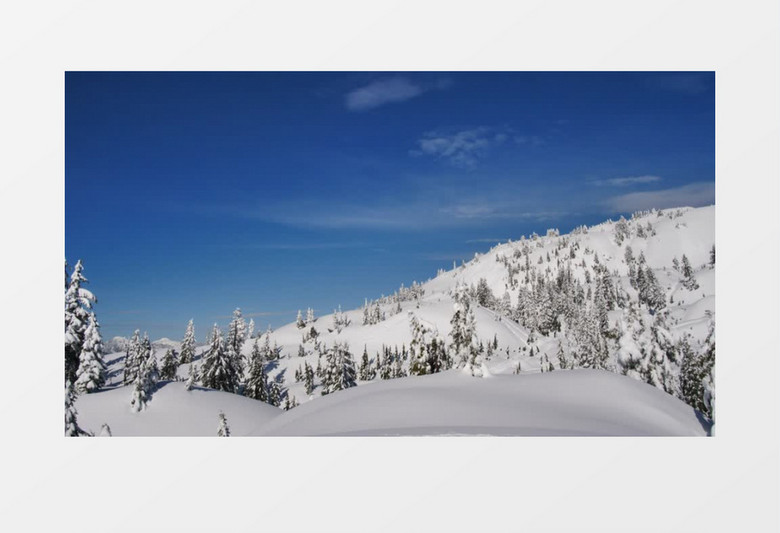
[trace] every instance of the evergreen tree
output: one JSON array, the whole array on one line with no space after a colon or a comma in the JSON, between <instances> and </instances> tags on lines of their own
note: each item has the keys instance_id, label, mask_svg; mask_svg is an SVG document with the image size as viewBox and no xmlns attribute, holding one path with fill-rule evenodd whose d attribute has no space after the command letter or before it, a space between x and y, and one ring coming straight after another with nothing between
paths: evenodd
<instances>
[{"instance_id":1,"label":"evergreen tree","mask_svg":"<svg viewBox=\"0 0 780 533\"><path fill-rule=\"evenodd\" d=\"M179 364L176 350L173 348L168 348L165 353L161 362L160 377L163 380L175 380Z\"/></svg>"},{"instance_id":2,"label":"evergreen tree","mask_svg":"<svg viewBox=\"0 0 780 533\"><path fill-rule=\"evenodd\" d=\"M238 369L235 364L235 355L228 352L223 344L222 334L216 323L211 334L210 346L204 354L200 375L202 385L206 387L227 392L235 392L237 388L239 380L239 374Z\"/></svg>"},{"instance_id":3,"label":"evergreen tree","mask_svg":"<svg viewBox=\"0 0 780 533\"><path fill-rule=\"evenodd\" d=\"M181 344L180 364L187 364L192 363L195 353L195 346L196 342L193 321L191 318L187 326L185 336Z\"/></svg>"},{"instance_id":4,"label":"evergreen tree","mask_svg":"<svg viewBox=\"0 0 780 533\"><path fill-rule=\"evenodd\" d=\"M367 351L367 347L364 345L364 351L362 355L361 362L359 368L359 379L363 381L368 381L372 379L372 371L369 358Z\"/></svg>"},{"instance_id":5,"label":"evergreen tree","mask_svg":"<svg viewBox=\"0 0 780 533\"><path fill-rule=\"evenodd\" d=\"M310 365L306 361L304 364L304 381L305 391L307 395L311 395L313 391L314 387L314 371Z\"/></svg>"},{"instance_id":6,"label":"evergreen tree","mask_svg":"<svg viewBox=\"0 0 780 533\"><path fill-rule=\"evenodd\" d=\"M197 380L197 373L192 363L190 363L189 366L188 378L185 385L185 389L188 391L192 390Z\"/></svg>"},{"instance_id":7,"label":"evergreen tree","mask_svg":"<svg viewBox=\"0 0 780 533\"><path fill-rule=\"evenodd\" d=\"M356 386L357 376L353 359L347 344L337 343L327 352L326 359L326 366L324 373L322 395L324 395Z\"/></svg>"},{"instance_id":8,"label":"evergreen tree","mask_svg":"<svg viewBox=\"0 0 780 533\"><path fill-rule=\"evenodd\" d=\"M298 329L302 329L306 327L306 324L303 319L302 315L301 310L298 310L296 321L296 325Z\"/></svg>"},{"instance_id":9,"label":"evergreen tree","mask_svg":"<svg viewBox=\"0 0 780 533\"><path fill-rule=\"evenodd\" d=\"M687 289L692 291L698 289L699 286L694 276L694 272L692 268L686 255L682 255L682 273L684 277L682 284Z\"/></svg>"},{"instance_id":10,"label":"evergreen tree","mask_svg":"<svg viewBox=\"0 0 780 533\"><path fill-rule=\"evenodd\" d=\"M244 363L241 357L241 350L245 340L246 328L246 324L242 316L241 310L238 308L233 311L233 317L228 328L228 334L225 343L225 349L227 356L233 360L233 365L237 371L239 376L243 375L244 368Z\"/></svg>"},{"instance_id":11,"label":"evergreen tree","mask_svg":"<svg viewBox=\"0 0 780 533\"><path fill-rule=\"evenodd\" d=\"M88 436L87 432L80 428L77 422L77 411L75 407L75 402L77 397L77 393L75 388L70 381L66 381L65 386L65 436L77 437L80 436Z\"/></svg>"},{"instance_id":12,"label":"evergreen tree","mask_svg":"<svg viewBox=\"0 0 780 533\"><path fill-rule=\"evenodd\" d=\"M714 393L712 386L714 382L713 376L715 357L715 344L709 335L705 350L701 353L695 353L687 339L682 339L678 344L678 352L681 357L680 382L680 395L682 400L712 420L713 415Z\"/></svg>"},{"instance_id":13,"label":"evergreen tree","mask_svg":"<svg viewBox=\"0 0 780 533\"><path fill-rule=\"evenodd\" d=\"M102 358L102 344L98 324L93 313L90 313L80 355L80 360L75 387L79 393L89 393L99 389L105 384L106 378L106 366Z\"/></svg>"},{"instance_id":14,"label":"evergreen tree","mask_svg":"<svg viewBox=\"0 0 780 533\"><path fill-rule=\"evenodd\" d=\"M454 313L450 321L451 329L449 336L451 340L449 346L451 357L456 358L460 367L470 366L474 350L473 343L475 331L475 321L473 313L466 299L462 299L454 304Z\"/></svg>"},{"instance_id":15,"label":"evergreen tree","mask_svg":"<svg viewBox=\"0 0 780 533\"><path fill-rule=\"evenodd\" d=\"M101 427L101 431L99 435L97 436L102 437L111 437L112 435L111 429L107 423L103 423Z\"/></svg>"},{"instance_id":16,"label":"evergreen tree","mask_svg":"<svg viewBox=\"0 0 780 533\"><path fill-rule=\"evenodd\" d=\"M715 244L713 244L710 251L710 256L709 263L711 267L715 267Z\"/></svg>"},{"instance_id":17,"label":"evergreen tree","mask_svg":"<svg viewBox=\"0 0 780 533\"><path fill-rule=\"evenodd\" d=\"M221 410L218 415L219 423L218 429L217 436L222 437L230 437L230 431L225 414Z\"/></svg>"},{"instance_id":18,"label":"evergreen tree","mask_svg":"<svg viewBox=\"0 0 780 533\"><path fill-rule=\"evenodd\" d=\"M253 319L250 319L249 325L248 325L246 333L246 338L247 340L253 338L255 329L255 324Z\"/></svg>"},{"instance_id":19,"label":"evergreen tree","mask_svg":"<svg viewBox=\"0 0 780 533\"><path fill-rule=\"evenodd\" d=\"M268 377L265 370L265 365L259 351L253 350L250 362L247 380L244 390L244 395L249 398L266 402L269 400L269 388ZM258 345L255 341L255 347Z\"/></svg>"},{"instance_id":20,"label":"evergreen tree","mask_svg":"<svg viewBox=\"0 0 780 533\"><path fill-rule=\"evenodd\" d=\"M124 365L123 384L126 385L134 383L142 361L142 349L140 335L140 331L136 329L126 350L125 360Z\"/></svg>"},{"instance_id":21,"label":"evergreen tree","mask_svg":"<svg viewBox=\"0 0 780 533\"><path fill-rule=\"evenodd\" d=\"M146 334L141 344L141 363L138 369L133 386L133 391L130 404L132 412L139 412L145 409L147 404L150 400L155 387L159 378L159 371L157 365L156 359L147 335Z\"/></svg>"},{"instance_id":22,"label":"evergreen tree","mask_svg":"<svg viewBox=\"0 0 780 533\"><path fill-rule=\"evenodd\" d=\"M306 320L306 325L313 324L316 320L313 309L308 307L307 311Z\"/></svg>"},{"instance_id":23,"label":"evergreen tree","mask_svg":"<svg viewBox=\"0 0 780 533\"><path fill-rule=\"evenodd\" d=\"M64 315L65 331L64 338L65 360L65 380L75 384L79 365L79 360L86 331L93 304L97 302L93 294L81 285L87 284L87 280L83 275L83 266L80 259L75 266L70 278L70 282L65 292L64 303Z\"/></svg>"},{"instance_id":24,"label":"evergreen tree","mask_svg":"<svg viewBox=\"0 0 780 533\"><path fill-rule=\"evenodd\" d=\"M298 353L298 357L305 357L306 355L305 349L304 349L303 345L299 344Z\"/></svg>"}]
</instances>

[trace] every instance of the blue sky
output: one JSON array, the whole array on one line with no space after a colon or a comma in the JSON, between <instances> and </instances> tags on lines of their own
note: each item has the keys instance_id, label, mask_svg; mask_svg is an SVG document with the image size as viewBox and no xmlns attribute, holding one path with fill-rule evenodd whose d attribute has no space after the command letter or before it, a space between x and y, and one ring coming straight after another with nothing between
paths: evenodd
<instances>
[{"instance_id":1,"label":"blue sky","mask_svg":"<svg viewBox=\"0 0 780 533\"><path fill-rule=\"evenodd\" d=\"M420 281L501 241L556 227L563 231L641 209L714 204L715 146L714 73L501 73L497 72L141 73L69 72L65 76L65 253L70 265L80 258L99 302L96 308L104 337L129 334L137 327L154 337L182 338L187 321L194 317L198 339L203 340L211 324L225 325L237 306L262 329L292 321L298 309L312 307L321 315L340 305L347 309L416 280Z\"/></svg>"}]
</instances>

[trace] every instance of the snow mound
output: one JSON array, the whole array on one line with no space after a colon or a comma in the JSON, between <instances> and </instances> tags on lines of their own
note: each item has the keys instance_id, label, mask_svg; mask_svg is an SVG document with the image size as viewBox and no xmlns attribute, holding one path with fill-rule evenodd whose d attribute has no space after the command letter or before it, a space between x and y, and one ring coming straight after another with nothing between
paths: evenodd
<instances>
[{"instance_id":1,"label":"snow mound","mask_svg":"<svg viewBox=\"0 0 780 533\"><path fill-rule=\"evenodd\" d=\"M488 380L465 376L457 371L380 382L331 394L288 411L254 431L253 435L323 436L332 435L416 435L593 436L706 435L708 430L691 407L650 385L611 372L580 369L539 374L497 375Z\"/></svg>"},{"instance_id":2,"label":"snow mound","mask_svg":"<svg viewBox=\"0 0 780 533\"><path fill-rule=\"evenodd\" d=\"M103 423L109 424L113 436L216 436L219 422L218 417L220 411L224 412L232 435L239 436L256 433L260 426L284 412L280 409L265 403L234 394L197 387L188 392L182 382L161 382L159 389L155 391L145 410L137 414L130 411L131 386L119 387L90 394L81 395L76 403L80 428L98 434Z\"/></svg>"}]
</instances>

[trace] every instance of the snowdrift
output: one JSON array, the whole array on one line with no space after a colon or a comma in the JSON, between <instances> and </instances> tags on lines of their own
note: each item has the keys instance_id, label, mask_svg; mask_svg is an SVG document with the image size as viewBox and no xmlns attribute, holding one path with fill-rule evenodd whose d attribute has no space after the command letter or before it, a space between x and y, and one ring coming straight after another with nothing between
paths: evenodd
<instances>
[{"instance_id":1,"label":"snowdrift","mask_svg":"<svg viewBox=\"0 0 780 533\"><path fill-rule=\"evenodd\" d=\"M605 371L572 370L538 374L492 376L488 378L475 378L458 371L380 382L353 388L323 397L286 412L250 434L257 435L383 435L473 435L536 436L590 435L594 436L707 435L708 427L702 425L694 409L662 391L641 382Z\"/></svg>"},{"instance_id":2,"label":"snowdrift","mask_svg":"<svg viewBox=\"0 0 780 533\"><path fill-rule=\"evenodd\" d=\"M225 412L232 434L243 435L258 431L259 427L283 412L278 408L239 395L197 387L188 392L183 382L162 382L144 411L136 413L130 411L131 385L79 396L76 405L79 427L99 435L102 424L107 423L110 427L113 436L217 436L218 416L220 411Z\"/></svg>"}]
</instances>

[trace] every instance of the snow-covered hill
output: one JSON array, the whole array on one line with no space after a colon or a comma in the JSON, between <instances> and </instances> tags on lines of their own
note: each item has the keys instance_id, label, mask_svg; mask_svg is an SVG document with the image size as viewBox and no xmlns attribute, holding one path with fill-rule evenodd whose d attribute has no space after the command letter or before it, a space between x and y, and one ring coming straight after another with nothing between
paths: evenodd
<instances>
[{"instance_id":1,"label":"snow-covered hill","mask_svg":"<svg viewBox=\"0 0 780 533\"><path fill-rule=\"evenodd\" d=\"M301 434L442 433L537 434L677 434L702 432L691 405L711 416L714 403L713 377L715 301L714 227L715 207L649 211L559 236L557 229L499 245L450 271L440 271L436 277L353 309L292 323L244 343L241 352L247 362L253 350L263 352L268 377L277 383L290 403L317 405L297 407L257 432ZM456 299L474 314L473 358L479 373L493 379L464 378L460 371L447 371L440 376L408 377L412 356L407 353L413 340L412 321L420 323L427 343L434 338L450 347L451 364L460 366L450 343ZM347 345L358 366L365 351L370 364L356 389L322 395L327 354L337 343ZM130 398L130 387L120 387L124 353L109 355L109 386L119 389L81 397L77 406L84 419L98 423L100 398ZM215 430L214 401L226 393L200 394L190 391L176 397L189 417L202 407ZM123 429L136 419L139 429L126 432L159 434L156 424L142 425L163 402L154 397L147 410L121 419ZM307 395L305 380L295 378L307 366L322 370L313 381L313 390ZM169 346L180 350L180 342L162 339L154 343L158 359ZM226 406L225 413L243 421L254 416L235 406ZM171 383L153 394L172 396L181 384ZM401 407L420 416L403 424ZM194 369L202 368L203 346L196 351ZM190 367L182 364L177 375L184 380ZM613 373L587 372L575 368L605 369ZM327 428L322 420L333 420L333 428Z\"/></svg>"}]
</instances>

